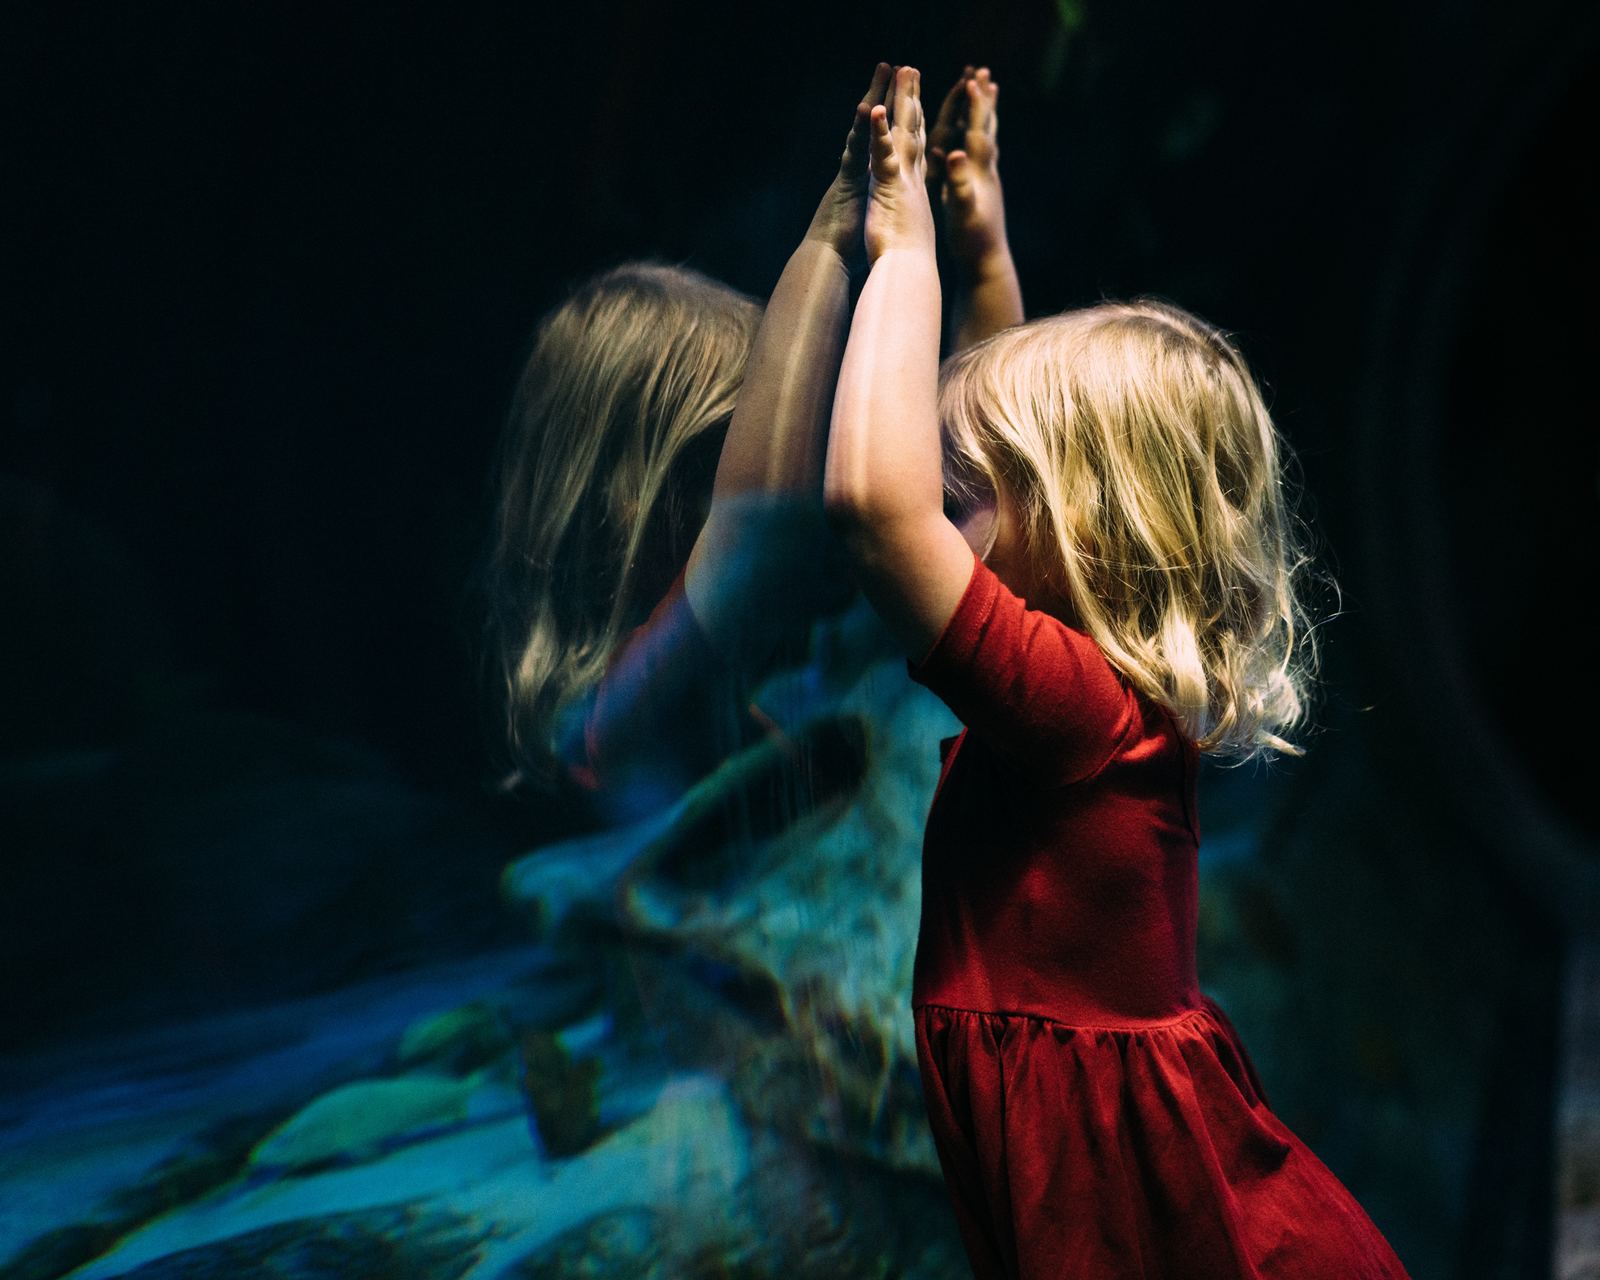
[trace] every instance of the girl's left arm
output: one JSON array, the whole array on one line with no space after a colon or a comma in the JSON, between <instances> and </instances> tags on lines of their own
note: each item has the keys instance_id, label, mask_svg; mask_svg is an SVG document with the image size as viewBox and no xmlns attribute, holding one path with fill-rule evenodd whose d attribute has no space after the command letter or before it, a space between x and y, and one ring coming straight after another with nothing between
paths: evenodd
<instances>
[{"instance_id":1,"label":"girl's left arm","mask_svg":"<svg viewBox=\"0 0 1600 1280\"><path fill-rule=\"evenodd\" d=\"M764 313L719 460L709 514L688 559L684 586L693 615L717 653L731 661L754 664L814 608L818 597L841 584L825 580L829 569L818 542L826 537L821 498L826 433L849 312L849 263L861 240L871 109L883 99L892 68L880 62L856 111L837 174L779 280Z\"/></svg>"},{"instance_id":2,"label":"girl's left arm","mask_svg":"<svg viewBox=\"0 0 1600 1280\"><path fill-rule=\"evenodd\" d=\"M1020 282L1008 243L1004 202L999 173L997 136L999 87L987 67L968 67L946 96L929 137L929 170L940 190L949 247L957 283L952 319L952 350L957 352L1025 320Z\"/></svg>"},{"instance_id":3,"label":"girl's left arm","mask_svg":"<svg viewBox=\"0 0 1600 1280\"><path fill-rule=\"evenodd\" d=\"M964 536L944 514L942 462L937 406L940 327L940 297L933 218L925 183L925 136L918 71L901 66L892 85L892 113L881 106L871 109L871 180L866 213L866 240L871 269L853 317L839 379L827 448L824 494L829 519L842 541L865 593L910 657L919 658L931 649L954 613L974 572L975 557Z\"/></svg>"}]
</instances>

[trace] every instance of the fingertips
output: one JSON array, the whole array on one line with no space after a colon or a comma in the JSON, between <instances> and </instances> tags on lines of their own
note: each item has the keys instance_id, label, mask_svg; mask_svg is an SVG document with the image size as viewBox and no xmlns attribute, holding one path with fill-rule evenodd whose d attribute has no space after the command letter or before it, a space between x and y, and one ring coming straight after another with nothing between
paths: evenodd
<instances>
[{"instance_id":1,"label":"fingertips","mask_svg":"<svg viewBox=\"0 0 1600 1280\"><path fill-rule=\"evenodd\" d=\"M857 105L847 141L847 153L854 154L864 149L863 144L869 135L871 119L871 108L865 101Z\"/></svg>"},{"instance_id":2,"label":"fingertips","mask_svg":"<svg viewBox=\"0 0 1600 1280\"><path fill-rule=\"evenodd\" d=\"M872 140L874 161L875 165L880 153L886 151L892 155L893 148L890 133L889 117L887 108L881 104L872 107L869 114L869 127Z\"/></svg>"},{"instance_id":3,"label":"fingertips","mask_svg":"<svg viewBox=\"0 0 1600 1280\"><path fill-rule=\"evenodd\" d=\"M984 67L968 84L968 129L992 133L994 129L994 111L998 88L988 76L988 70Z\"/></svg>"},{"instance_id":4,"label":"fingertips","mask_svg":"<svg viewBox=\"0 0 1600 1280\"><path fill-rule=\"evenodd\" d=\"M873 104L884 102L885 93L894 70L887 62L879 61L875 66L867 94L863 100L869 107Z\"/></svg>"},{"instance_id":5,"label":"fingertips","mask_svg":"<svg viewBox=\"0 0 1600 1280\"><path fill-rule=\"evenodd\" d=\"M871 141L870 152L870 168L873 178L880 183L892 179L899 169L894 146L890 133L887 109L880 104L872 108L870 116Z\"/></svg>"},{"instance_id":6,"label":"fingertips","mask_svg":"<svg viewBox=\"0 0 1600 1280\"><path fill-rule=\"evenodd\" d=\"M924 128L924 118L920 94L920 71L914 67L907 66L901 68L897 76L895 125L914 133L920 133Z\"/></svg>"},{"instance_id":7,"label":"fingertips","mask_svg":"<svg viewBox=\"0 0 1600 1280\"><path fill-rule=\"evenodd\" d=\"M911 104L918 100L920 91L920 73L916 68L908 65L903 65L896 69L893 91L895 119L897 123L902 123L907 127L912 127L910 118Z\"/></svg>"}]
</instances>

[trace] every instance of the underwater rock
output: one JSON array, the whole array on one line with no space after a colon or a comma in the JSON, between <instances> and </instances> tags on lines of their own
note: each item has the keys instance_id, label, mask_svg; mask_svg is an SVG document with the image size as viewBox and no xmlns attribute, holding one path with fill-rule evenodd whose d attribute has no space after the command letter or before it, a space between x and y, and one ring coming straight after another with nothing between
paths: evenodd
<instances>
[{"instance_id":1,"label":"underwater rock","mask_svg":"<svg viewBox=\"0 0 1600 1280\"><path fill-rule=\"evenodd\" d=\"M573 940L564 936L575 918L580 929L586 919L606 922L611 918L610 899L623 874L643 855L656 837L670 826L680 806L671 807L632 825L539 848L508 866L502 874L500 886L503 899L524 911L536 937L554 942Z\"/></svg>"},{"instance_id":2,"label":"underwater rock","mask_svg":"<svg viewBox=\"0 0 1600 1280\"><path fill-rule=\"evenodd\" d=\"M482 1071L464 1079L444 1076L420 1076L356 1081L339 1087L312 1102L261 1141L251 1154L250 1165L253 1171L276 1170L307 1172L333 1164L371 1159L392 1146L468 1120L470 1101L484 1080Z\"/></svg>"},{"instance_id":3,"label":"underwater rock","mask_svg":"<svg viewBox=\"0 0 1600 1280\"><path fill-rule=\"evenodd\" d=\"M477 1247L488 1231L482 1223L464 1216L417 1205L401 1205L326 1216L279 1224L154 1260L121 1274L118 1280L235 1280L247 1276L263 1280L450 1280L460 1280L477 1262Z\"/></svg>"},{"instance_id":4,"label":"underwater rock","mask_svg":"<svg viewBox=\"0 0 1600 1280\"><path fill-rule=\"evenodd\" d=\"M576 1059L553 1031L530 1030L522 1036L522 1089L532 1113L539 1138L548 1156L569 1157L591 1145L600 1134L598 1087L601 1065L594 1058Z\"/></svg>"},{"instance_id":5,"label":"underwater rock","mask_svg":"<svg viewBox=\"0 0 1600 1280\"><path fill-rule=\"evenodd\" d=\"M56 1280L112 1247L122 1233L125 1225L110 1221L98 1221L70 1225L52 1230L31 1241L18 1253L6 1261L2 1274L6 1280Z\"/></svg>"},{"instance_id":6,"label":"underwater rock","mask_svg":"<svg viewBox=\"0 0 1600 1280\"><path fill-rule=\"evenodd\" d=\"M246 1166L253 1144L273 1126L273 1116L257 1112L231 1116L198 1132L176 1151L142 1173L138 1181L120 1188L102 1202L88 1207L82 1221L50 1229L33 1239L8 1260L0 1251L0 1275L7 1280L53 1280L92 1260L149 1220L199 1198L235 1176Z\"/></svg>"},{"instance_id":7,"label":"underwater rock","mask_svg":"<svg viewBox=\"0 0 1600 1280\"><path fill-rule=\"evenodd\" d=\"M748 1170L732 1190L712 1201L675 1197L657 1205L615 1208L594 1215L551 1237L498 1274L500 1280L548 1280L576 1276L607 1280L835 1280L845 1277L888 1277L950 1280L970 1273L944 1188L936 1178L898 1174L868 1161L854 1162L816 1154L805 1143L752 1133Z\"/></svg>"},{"instance_id":8,"label":"underwater rock","mask_svg":"<svg viewBox=\"0 0 1600 1280\"><path fill-rule=\"evenodd\" d=\"M748 1137L743 1122L719 1082L704 1078L678 1077L666 1082L654 1107L636 1121L610 1135L591 1148L590 1155L599 1158L625 1152L645 1159L650 1182L665 1203L726 1203L748 1168Z\"/></svg>"},{"instance_id":9,"label":"underwater rock","mask_svg":"<svg viewBox=\"0 0 1600 1280\"><path fill-rule=\"evenodd\" d=\"M502 1272L503 1280L560 1280L580 1276L588 1280L666 1280L659 1249L655 1242L663 1229L664 1212L650 1208L631 1208L601 1214L571 1228Z\"/></svg>"},{"instance_id":10,"label":"underwater rock","mask_svg":"<svg viewBox=\"0 0 1600 1280\"><path fill-rule=\"evenodd\" d=\"M508 1053L513 1046L510 1034L497 1010L487 1001L475 1001L458 1008L420 1018L407 1027L397 1051L397 1062L408 1068L423 1066L442 1072L457 1075L472 1071Z\"/></svg>"},{"instance_id":11,"label":"underwater rock","mask_svg":"<svg viewBox=\"0 0 1600 1280\"><path fill-rule=\"evenodd\" d=\"M669 808L638 824L536 850L506 870L502 892L540 921L551 944L607 975L618 1031L639 1053L714 1070L728 1078L747 1115L790 1133L902 1167L937 1169L918 1087L909 996L919 916L922 824L939 772L936 742L954 729L955 719L936 697L907 679L903 660L864 601L848 613L815 625L809 666L780 672L756 691L756 701L784 733L730 757Z\"/></svg>"}]
</instances>

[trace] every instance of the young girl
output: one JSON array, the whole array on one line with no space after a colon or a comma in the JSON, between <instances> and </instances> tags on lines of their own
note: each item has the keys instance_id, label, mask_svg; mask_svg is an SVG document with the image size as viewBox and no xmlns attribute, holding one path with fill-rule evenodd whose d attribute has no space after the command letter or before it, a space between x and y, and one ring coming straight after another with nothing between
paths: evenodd
<instances>
[{"instance_id":1,"label":"young girl","mask_svg":"<svg viewBox=\"0 0 1600 1280\"><path fill-rule=\"evenodd\" d=\"M945 1177L974 1270L982 1277L1287 1277L1320 1280L1405 1276L1401 1262L1348 1191L1269 1108L1261 1082L1224 1011L1199 988L1195 965L1198 752L1295 751L1284 736L1300 717L1303 677L1293 584L1296 564L1271 421L1241 357L1221 334L1180 309L1159 303L1108 304L1012 328L956 357L939 386L939 297L917 72L899 69L888 106L874 109L866 242L872 266L849 333L828 445L824 499L864 589L908 653L910 675L943 697L967 728L940 745L944 764L925 830L922 915L912 997L925 1101ZM944 515L940 419L963 525Z\"/></svg>"},{"instance_id":2,"label":"young girl","mask_svg":"<svg viewBox=\"0 0 1600 1280\"><path fill-rule=\"evenodd\" d=\"M823 534L821 488L825 433L849 315L849 266L860 253L870 108L883 101L892 68L880 63L857 109L839 167L764 311L753 300L692 270L651 263L628 263L587 280L541 322L502 440L496 478L496 531L490 566L491 633L510 766L504 787L579 788L609 820L625 820L669 801L737 747L772 731L748 688L817 611L839 606L854 587ZM950 247L962 273L957 306L963 345L1022 320L1021 299L1005 235L993 144L996 89L985 70L967 69L946 98L940 137L965 147L946 186Z\"/></svg>"}]
</instances>

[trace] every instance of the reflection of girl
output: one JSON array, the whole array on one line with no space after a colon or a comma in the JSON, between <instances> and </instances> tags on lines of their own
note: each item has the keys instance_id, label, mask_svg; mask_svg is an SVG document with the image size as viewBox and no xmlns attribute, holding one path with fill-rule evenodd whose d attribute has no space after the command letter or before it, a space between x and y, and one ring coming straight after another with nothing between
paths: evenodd
<instances>
[{"instance_id":1,"label":"reflection of girl","mask_svg":"<svg viewBox=\"0 0 1600 1280\"><path fill-rule=\"evenodd\" d=\"M618 816L669 800L735 746L763 732L763 718L747 697L751 680L814 611L852 589L820 523L820 491L825 433L849 309L849 261L860 252L867 112L881 100L892 69L880 64L860 105L837 173L763 313L753 301L693 271L654 264L627 264L588 280L542 321L500 449L496 538L491 568L492 625L512 767L507 786L580 784ZM952 253L970 284L957 307L960 343L1021 321L1021 302L1006 240L993 143L995 87L986 72L967 69L946 100L943 136L954 154L947 201Z\"/></svg>"},{"instance_id":2,"label":"reflection of girl","mask_svg":"<svg viewBox=\"0 0 1600 1280\"><path fill-rule=\"evenodd\" d=\"M955 357L938 384L939 293L931 212L922 180L924 137L916 71L899 69L888 108L875 108L866 242L872 267L854 316L839 383L825 473L826 504L866 593L910 655L911 676L941 695L967 727L943 747L942 776L926 823L922 911L912 996L925 1098L943 1170L972 1263L981 1276L1398 1277L1406 1272L1375 1226L1330 1170L1270 1111L1261 1082L1224 1011L1199 988L1195 967L1198 831L1194 795L1199 752L1295 751L1283 737L1300 718L1304 683L1290 518L1283 502L1275 430L1242 358L1223 336L1185 311L1162 303L1106 304L1012 328ZM941 418L959 504L970 513L961 529L943 514Z\"/></svg>"},{"instance_id":3,"label":"reflection of girl","mask_svg":"<svg viewBox=\"0 0 1600 1280\"><path fill-rule=\"evenodd\" d=\"M705 517L704 503L761 314L755 301L691 270L632 262L590 278L544 318L522 376L501 450L492 604L504 685L506 726L517 768L511 780L550 783L559 769L548 734L559 709L597 682L620 639L667 590Z\"/></svg>"},{"instance_id":4,"label":"reflection of girl","mask_svg":"<svg viewBox=\"0 0 1600 1280\"><path fill-rule=\"evenodd\" d=\"M881 97L891 69L880 64L856 115L839 169L762 313L754 302L692 271L648 264L627 265L591 280L543 320L521 384L499 462L496 542L491 569L492 621L504 692L505 725L514 767L507 785L559 786L573 782L600 797L610 817L624 817L669 800L729 751L763 731L762 718L748 700L748 686L811 615L850 587L837 561L827 555L819 500L824 436L849 308L848 257L860 243L867 112Z\"/></svg>"}]
</instances>

